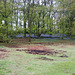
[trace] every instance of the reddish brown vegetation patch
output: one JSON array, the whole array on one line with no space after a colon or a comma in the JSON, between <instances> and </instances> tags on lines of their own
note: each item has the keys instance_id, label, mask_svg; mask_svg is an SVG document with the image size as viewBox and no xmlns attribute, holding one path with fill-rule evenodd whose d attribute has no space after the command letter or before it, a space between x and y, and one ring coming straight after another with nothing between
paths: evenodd
<instances>
[{"instance_id":1,"label":"reddish brown vegetation patch","mask_svg":"<svg viewBox=\"0 0 75 75\"><path fill-rule=\"evenodd\" d=\"M52 54L56 52L51 51L47 51L39 50L26 50L25 52L30 54L34 54L45 55L54 55Z\"/></svg>"},{"instance_id":2,"label":"reddish brown vegetation patch","mask_svg":"<svg viewBox=\"0 0 75 75\"><path fill-rule=\"evenodd\" d=\"M6 46L6 47L13 48L19 48L19 45L15 44L9 44L7 45Z\"/></svg>"},{"instance_id":3,"label":"reddish brown vegetation patch","mask_svg":"<svg viewBox=\"0 0 75 75\"><path fill-rule=\"evenodd\" d=\"M59 50L61 51L56 50L43 46L39 46L35 45L37 46L26 46L27 49L16 49L16 51L25 51L26 53L33 54L46 55L51 55L59 53L63 53L65 51Z\"/></svg>"},{"instance_id":4,"label":"reddish brown vegetation patch","mask_svg":"<svg viewBox=\"0 0 75 75\"><path fill-rule=\"evenodd\" d=\"M27 50L53 50L53 49L40 45L35 45L31 46L26 46Z\"/></svg>"},{"instance_id":5,"label":"reddish brown vegetation patch","mask_svg":"<svg viewBox=\"0 0 75 75\"><path fill-rule=\"evenodd\" d=\"M0 49L1 52L6 52L8 51L4 49Z\"/></svg>"},{"instance_id":6,"label":"reddish brown vegetation patch","mask_svg":"<svg viewBox=\"0 0 75 75\"><path fill-rule=\"evenodd\" d=\"M4 49L0 49L0 59L2 59L6 57L8 57L8 51Z\"/></svg>"},{"instance_id":7,"label":"reddish brown vegetation patch","mask_svg":"<svg viewBox=\"0 0 75 75\"><path fill-rule=\"evenodd\" d=\"M32 43L35 44L47 45L54 45L56 43L52 43L46 42L48 43L44 42L40 42L38 43Z\"/></svg>"}]
</instances>

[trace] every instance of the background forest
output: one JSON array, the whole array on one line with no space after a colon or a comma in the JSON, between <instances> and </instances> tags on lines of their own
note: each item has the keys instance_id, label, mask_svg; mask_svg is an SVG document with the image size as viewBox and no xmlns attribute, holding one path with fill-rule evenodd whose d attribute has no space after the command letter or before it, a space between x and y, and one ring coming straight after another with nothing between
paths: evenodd
<instances>
[{"instance_id":1,"label":"background forest","mask_svg":"<svg viewBox=\"0 0 75 75\"><path fill-rule=\"evenodd\" d=\"M17 35L22 33L24 38L25 38L28 33L29 35L29 41L31 41L31 34L34 34L38 39L41 35L42 34L54 35L59 34L63 40L65 35L70 38L74 37L75 33L75 0L0 0L0 41L7 41L7 43L9 39Z\"/></svg>"},{"instance_id":2,"label":"background forest","mask_svg":"<svg viewBox=\"0 0 75 75\"><path fill-rule=\"evenodd\" d=\"M0 0L0 75L75 75L75 0Z\"/></svg>"}]
</instances>

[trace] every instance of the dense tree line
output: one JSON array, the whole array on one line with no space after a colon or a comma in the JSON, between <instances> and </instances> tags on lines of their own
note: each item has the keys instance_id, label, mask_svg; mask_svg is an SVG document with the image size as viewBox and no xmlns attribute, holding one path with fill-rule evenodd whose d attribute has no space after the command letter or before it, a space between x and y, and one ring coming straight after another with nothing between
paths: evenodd
<instances>
[{"instance_id":1,"label":"dense tree line","mask_svg":"<svg viewBox=\"0 0 75 75\"><path fill-rule=\"evenodd\" d=\"M26 34L29 34L29 41L31 41L31 35L32 33L38 37L39 38L41 34L50 34L48 35L57 34L61 34L63 40L64 36L64 34L65 34L70 37L71 37L75 34L74 29L75 31L75 0L0 0L0 40L7 40L8 43L9 37L14 36L20 33L24 33L24 37L26 37Z\"/></svg>"},{"instance_id":2,"label":"dense tree line","mask_svg":"<svg viewBox=\"0 0 75 75\"><path fill-rule=\"evenodd\" d=\"M74 31L75 29L75 0L57 0L57 1L59 4L57 8L58 9L57 12L61 14L60 15L58 18L58 26L59 24L58 28L59 26L59 31L61 34L65 34L71 37L73 36L71 35L75 35ZM64 38L64 36L61 37Z\"/></svg>"}]
</instances>

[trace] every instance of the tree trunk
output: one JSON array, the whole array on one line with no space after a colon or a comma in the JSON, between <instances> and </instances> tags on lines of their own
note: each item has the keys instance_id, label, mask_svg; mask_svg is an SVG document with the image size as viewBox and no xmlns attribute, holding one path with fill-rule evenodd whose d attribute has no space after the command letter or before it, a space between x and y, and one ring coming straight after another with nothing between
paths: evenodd
<instances>
[{"instance_id":1,"label":"tree trunk","mask_svg":"<svg viewBox=\"0 0 75 75\"><path fill-rule=\"evenodd\" d=\"M26 22L24 18L24 39L26 36Z\"/></svg>"}]
</instances>

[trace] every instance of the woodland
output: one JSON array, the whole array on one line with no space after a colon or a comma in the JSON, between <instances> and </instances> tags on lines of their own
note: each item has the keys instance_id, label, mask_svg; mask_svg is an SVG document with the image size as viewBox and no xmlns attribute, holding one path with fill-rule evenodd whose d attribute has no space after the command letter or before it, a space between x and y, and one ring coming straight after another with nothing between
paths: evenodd
<instances>
[{"instance_id":1,"label":"woodland","mask_svg":"<svg viewBox=\"0 0 75 75\"><path fill-rule=\"evenodd\" d=\"M0 0L0 75L75 75L75 0Z\"/></svg>"},{"instance_id":2,"label":"woodland","mask_svg":"<svg viewBox=\"0 0 75 75\"><path fill-rule=\"evenodd\" d=\"M24 38L26 38L26 34L30 35L29 36L28 38L30 43L31 39L31 35L33 34L38 38L40 38L41 34L55 35L58 34L61 36L61 39L64 39L65 36L64 35L66 35L66 37L72 38L75 37L75 0L0 0L0 41L3 42L9 42L9 40L13 38L17 35L22 33Z\"/></svg>"}]
</instances>

